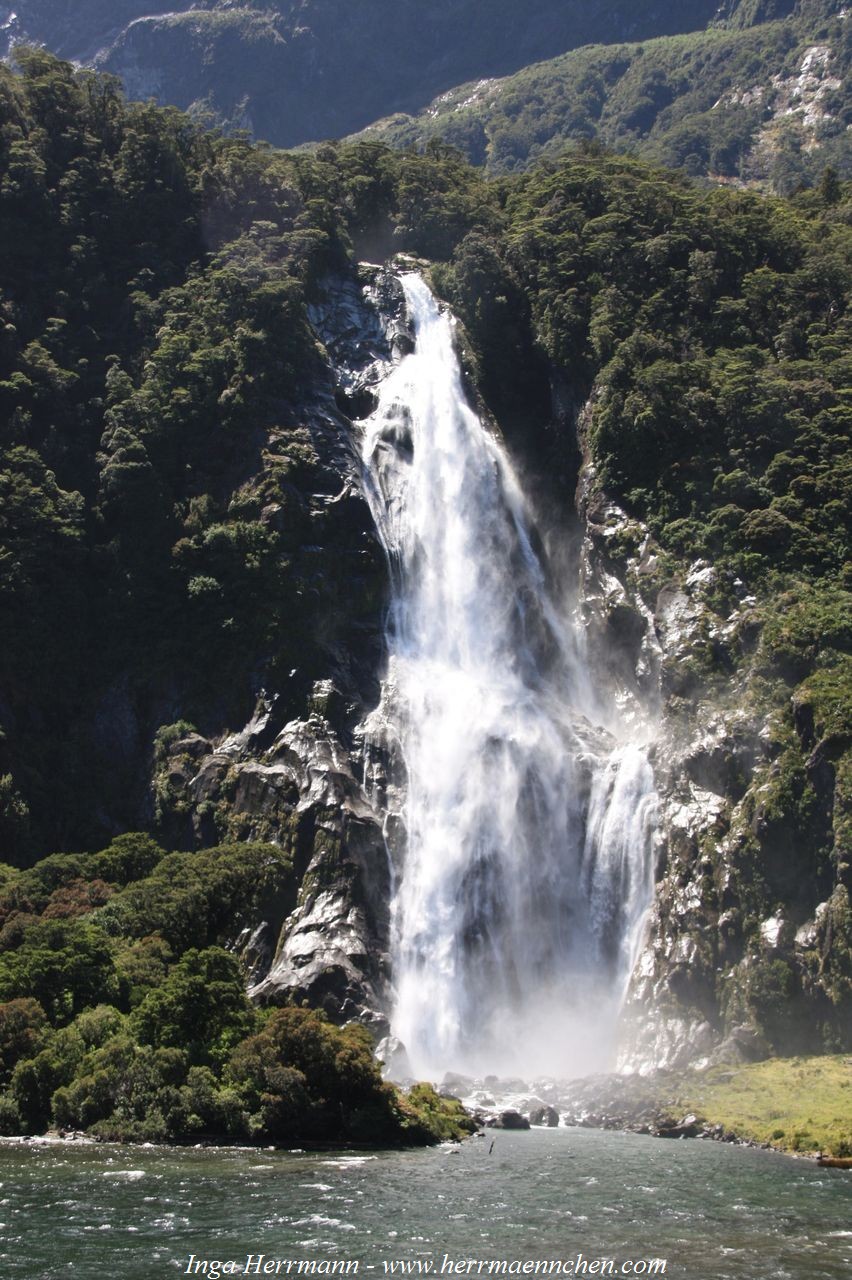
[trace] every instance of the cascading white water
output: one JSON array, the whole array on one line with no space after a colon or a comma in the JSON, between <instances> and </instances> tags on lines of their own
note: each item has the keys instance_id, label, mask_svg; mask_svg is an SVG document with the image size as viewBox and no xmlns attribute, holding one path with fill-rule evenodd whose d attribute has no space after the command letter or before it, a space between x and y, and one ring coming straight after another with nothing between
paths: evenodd
<instances>
[{"instance_id":1,"label":"cascading white water","mask_svg":"<svg viewBox=\"0 0 852 1280\"><path fill-rule=\"evenodd\" d=\"M523 494L503 448L466 402L453 341L453 322L418 275L401 277L415 332L415 351L401 359L382 385L378 409L364 424L363 454L367 494L391 565L392 597L388 629L389 667L386 686L407 774L406 844L392 910L393 1032L404 1042L415 1074L435 1077L446 1069L569 1075L610 1066L615 1021L636 955L652 888L650 846L654 798L652 772L640 748L617 744L581 714L594 706L574 633L550 600Z\"/></svg>"}]
</instances>

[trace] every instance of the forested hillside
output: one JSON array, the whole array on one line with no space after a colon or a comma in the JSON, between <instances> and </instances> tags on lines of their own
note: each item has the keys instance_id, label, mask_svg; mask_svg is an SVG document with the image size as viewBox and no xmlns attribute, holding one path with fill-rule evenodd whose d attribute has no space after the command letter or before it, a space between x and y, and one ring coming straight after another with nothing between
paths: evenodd
<instances>
[{"instance_id":1,"label":"forested hillside","mask_svg":"<svg viewBox=\"0 0 852 1280\"><path fill-rule=\"evenodd\" d=\"M608 148L641 156L650 162L719 181L770 187L784 194L817 180L826 163L852 177L852 143L850 139L850 57L852 29L841 4L832 0L802 0L798 5L740 5L705 31L633 43L608 43L582 48L508 77L467 83L437 98L418 116L394 116L372 126L366 133L394 146L418 145L436 136L458 147L474 162L493 172L513 172L545 156L556 157L570 143L595 139Z\"/></svg>"},{"instance_id":2,"label":"forested hillside","mask_svg":"<svg viewBox=\"0 0 852 1280\"><path fill-rule=\"evenodd\" d=\"M33 51L20 55L21 76L0 70L0 602L0 831L4 862L0 948L0 1065L11 1082L7 1127L49 1119L143 1137L199 1131L278 1135L327 1056L357 1073L364 1115L347 1119L352 1134L375 1122L393 1136L416 1124L378 1084L359 1036L305 1021L319 1048L270 1083L271 1040L300 1041L288 1017L256 1015L242 997L251 933L262 918L276 931L307 884L310 857L343 858L320 796L311 827L298 788L268 801L261 768L241 775L227 764L298 716L304 733L332 721L342 742L375 695L385 568L364 508L341 479L353 406L336 399L308 311L329 278L352 282L355 257L406 251L431 262L431 280L467 326L470 374L528 474L545 478L554 529L574 524L571 496L586 455L586 518L606 544L607 563L653 612L702 556L712 563L695 632L663 678L664 713L675 726L730 705L763 725L756 755L725 748L705 764L732 806L714 847L671 846L672 889L694 877L702 900L683 925L698 952L678 1000L727 1026L749 1021L772 1051L852 1046L852 918L850 914L850 616L848 587L850 188L828 169L816 187L788 201L698 186L635 161L585 150L517 177L492 181L436 142L421 155L367 143L292 155L201 131L177 111L124 103L114 84ZM134 1044L150 1045L153 1074L121 1115L114 1094ZM228 1025L210 1021L194 1041L197 990L221 982ZM190 788L210 740L226 745L215 788ZM172 1090L156 1135L139 1120L157 1090ZM318 1134L336 1097L334 1081L314 1097ZM776 910L784 918L771 949L762 944L761 924ZM238 738L263 692L268 711ZM609 618L616 635L631 619L620 605ZM625 516L607 524L606 503L614 498Z\"/></svg>"},{"instance_id":3,"label":"forested hillside","mask_svg":"<svg viewBox=\"0 0 852 1280\"><path fill-rule=\"evenodd\" d=\"M299 6L205 0L159 5L136 0L108 6L93 0L24 0L14 7L0 5L0 53L28 41L118 75L130 96L185 107L214 123L286 146L349 134L365 126L391 146L411 145L439 136L494 172L514 171L583 139L716 180L768 185L783 194L815 180L827 163L849 177L849 26L841 0L733 0L720 5L693 0L689 4L557 3L541 0L520 10L502 0L477 0L428 7L379 3L353 8L331 0L314 0Z\"/></svg>"},{"instance_id":4,"label":"forested hillside","mask_svg":"<svg viewBox=\"0 0 852 1280\"><path fill-rule=\"evenodd\" d=\"M347 0L311 0L298 4L260 0L202 0L159 5L131 0L115 5L96 0L25 0L0 9L0 40L9 45L28 40L118 74L130 96L207 111L213 120L283 146L348 134L393 111L417 111L437 94L473 77L504 75L536 61L594 41L637 38L702 28L717 10L715 0L684 0L662 4L655 0L530 0L520 7L511 0L460 0L422 5L409 0L375 0L354 6Z\"/></svg>"}]
</instances>

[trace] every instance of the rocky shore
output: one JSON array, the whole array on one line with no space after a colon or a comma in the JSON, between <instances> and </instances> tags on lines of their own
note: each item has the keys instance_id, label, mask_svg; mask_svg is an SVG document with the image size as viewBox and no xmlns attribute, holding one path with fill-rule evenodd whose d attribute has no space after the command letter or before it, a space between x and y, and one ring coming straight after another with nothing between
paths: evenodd
<instances>
[{"instance_id":1,"label":"rocky shore","mask_svg":"<svg viewBox=\"0 0 852 1280\"><path fill-rule=\"evenodd\" d=\"M480 1080L449 1073L444 1077L440 1092L459 1096L483 1127L509 1129L564 1126L628 1131L666 1139L702 1139L775 1150L810 1157L821 1151L841 1157L852 1154L852 1059L841 1056L775 1060L744 1066L682 1072L660 1071L646 1075L601 1075L567 1081L542 1078L531 1081L490 1076Z\"/></svg>"},{"instance_id":2,"label":"rocky shore","mask_svg":"<svg viewBox=\"0 0 852 1280\"><path fill-rule=\"evenodd\" d=\"M577 1127L628 1131L663 1138L702 1138L753 1145L771 1145L752 1143L719 1124L713 1124L690 1112L685 1114L671 1088L673 1077L666 1072L650 1077L603 1075L575 1081L561 1082L545 1079L526 1083L520 1080L493 1077L477 1080L448 1073L441 1085L441 1092L449 1097L462 1093L464 1104L484 1128L521 1130L533 1127Z\"/></svg>"}]
</instances>

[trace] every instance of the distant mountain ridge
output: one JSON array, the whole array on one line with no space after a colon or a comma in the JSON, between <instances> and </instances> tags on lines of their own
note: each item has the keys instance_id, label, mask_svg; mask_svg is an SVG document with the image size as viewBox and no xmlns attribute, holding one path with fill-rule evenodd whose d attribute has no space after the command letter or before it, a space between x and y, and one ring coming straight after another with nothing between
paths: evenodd
<instances>
[{"instance_id":1,"label":"distant mountain ridge","mask_svg":"<svg viewBox=\"0 0 852 1280\"><path fill-rule=\"evenodd\" d=\"M742 0L703 31L635 43L588 46L527 68L508 78L473 81L442 95L416 116L397 115L375 123L365 134L396 146L422 146L431 138L441 138L493 172L511 172L560 153L567 143L594 139L610 149L638 154L655 163L726 182L768 186L783 193L816 179L829 163L845 176L852 175L852 26L839 0Z\"/></svg>"},{"instance_id":2,"label":"distant mountain ridge","mask_svg":"<svg viewBox=\"0 0 852 1280\"><path fill-rule=\"evenodd\" d=\"M718 14L718 0L531 0L522 7L510 0L434 0L428 7L411 0L367 0L356 7L344 0L243 0L199 0L157 4L155 0L79 0L23 0L13 5L0 5L0 54L25 41L42 44L63 57L117 73L131 97L155 97L159 102L204 109L226 127L243 127L276 145L289 146L350 133L391 112L417 112L437 95L471 78L508 75L531 63L592 42L639 39L701 29Z\"/></svg>"},{"instance_id":3,"label":"distant mountain ridge","mask_svg":"<svg viewBox=\"0 0 852 1280\"><path fill-rule=\"evenodd\" d=\"M0 4L0 46L5 54L14 44L29 41L44 45L61 57L78 62L86 62L109 47L133 21L176 11L184 12L194 7L208 7L203 0L195 6L188 0L178 0L174 3L159 3L155 0L83 0L82 4L70 0L25 0L19 4Z\"/></svg>"}]
</instances>

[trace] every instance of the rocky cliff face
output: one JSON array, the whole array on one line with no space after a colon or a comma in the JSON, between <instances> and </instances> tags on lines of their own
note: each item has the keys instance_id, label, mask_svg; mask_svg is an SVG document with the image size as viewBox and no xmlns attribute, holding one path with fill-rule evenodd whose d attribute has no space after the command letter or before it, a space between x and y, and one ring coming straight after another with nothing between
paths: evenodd
<instances>
[{"instance_id":1,"label":"rocky cliff face","mask_svg":"<svg viewBox=\"0 0 852 1280\"><path fill-rule=\"evenodd\" d=\"M302 716L288 719L291 700L262 690L251 720L241 731L209 739L191 731L172 738L159 754L152 789L159 827L174 831L182 842L204 844L219 838L276 841L291 849L301 884L297 907L279 932L272 918L239 941L249 968L252 995L261 1002L310 1001L341 1023L356 1017L384 1035L387 1006L387 952L392 869L389 848L394 822L388 797L387 760L371 734L369 714L377 702L382 594L375 575L385 576L362 487L352 421L372 410L374 386L398 350L410 343L401 292L394 276L366 267L358 279L330 278L311 310L311 319L324 353L329 383L318 391L309 415L311 439L339 491L312 498L318 576L327 571L329 559L342 558L338 606L343 621L329 656L327 677L314 683ZM365 586L374 593L372 607L353 609L353 592ZM352 535L361 546L353 564ZM359 576L346 580L346 565ZM368 577L357 557L368 561Z\"/></svg>"},{"instance_id":2,"label":"rocky cliff face","mask_svg":"<svg viewBox=\"0 0 852 1280\"><path fill-rule=\"evenodd\" d=\"M843 1047L849 1036L847 992L850 868L844 851L843 784L830 741L819 739L791 691L768 680L764 611L739 580L727 581L705 560L684 567L669 561L643 527L599 493L588 464L581 475L579 504L586 528L582 568L584 608L602 674L624 705L655 724L652 758L660 797L656 896L645 946L634 973L625 1008L621 1066L641 1071Z\"/></svg>"},{"instance_id":3,"label":"rocky cliff face","mask_svg":"<svg viewBox=\"0 0 852 1280\"><path fill-rule=\"evenodd\" d=\"M843 1045L844 943L850 874L842 849L841 797L829 743L819 741L805 705L794 710L766 677L762 610L738 580L728 582L707 562L678 566L657 547L647 531L601 493L588 461L580 474L577 509L585 532L580 557L580 598L596 680L619 703L622 720L655 741L651 752L661 803L657 840L656 901L626 1005L621 1065L638 1070ZM241 941L255 998L268 1003L302 999L324 1007L337 1022L357 1017L381 1037L387 1031L389 913L402 808L399 764L384 736L378 686L383 568L363 492L355 423L374 409L376 385L411 339L399 283L379 268L361 268L359 279L330 279L310 312L329 378L310 411L311 436L334 491L311 499L322 561L350 554L353 530L370 565L371 607L340 623L325 678L315 681L302 713L292 718L292 700L264 690L245 729L219 737L187 732L168 735L159 749L152 793L159 826L188 843L269 838L291 848L301 883L298 905L283 925L272 917ZM351 592L341 583L340 611L352 610ZM582 440L589 411L579 421Z\"/></svg>"}]
</instances>

